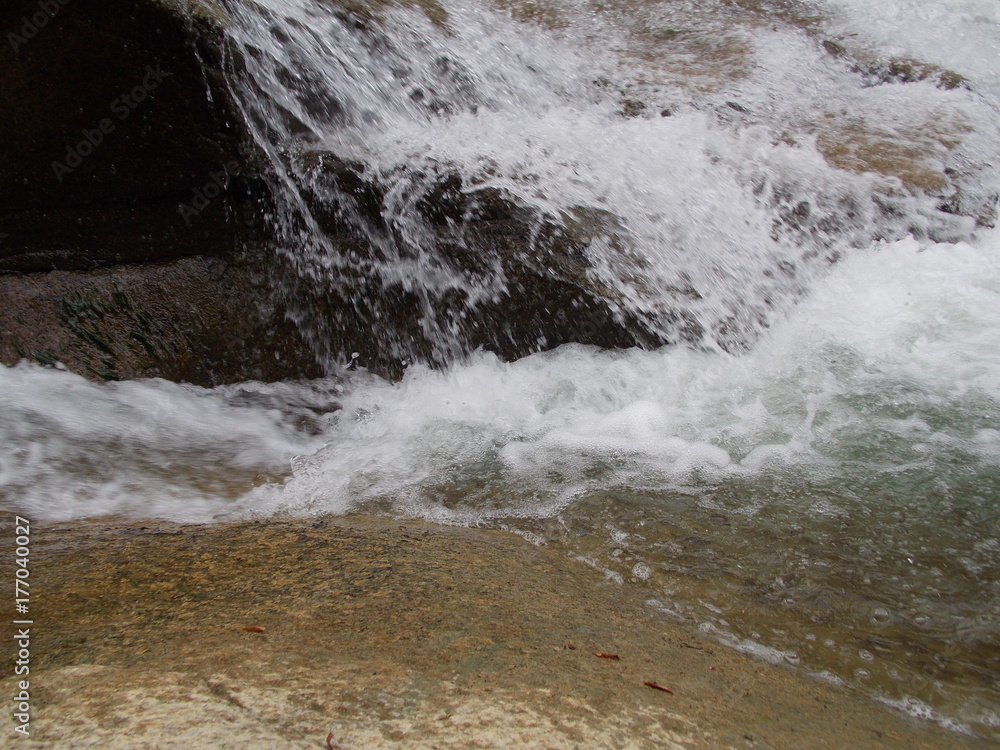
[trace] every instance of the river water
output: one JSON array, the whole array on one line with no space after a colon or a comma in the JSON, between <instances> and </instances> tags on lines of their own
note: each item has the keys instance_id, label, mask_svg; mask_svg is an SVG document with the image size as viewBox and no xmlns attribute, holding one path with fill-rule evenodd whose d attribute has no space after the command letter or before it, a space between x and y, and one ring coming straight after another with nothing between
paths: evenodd
<instances>
[{"instance_id":1,"label":"river water","mask_svg":"<svg viewBox=\"0 0 1000 750\"><path fill-rule=\"evenodd\" d=\"M620 585L643 587L653 608L738 648L836 682L960 732L1000 738L1000 232L991 228L1000 186L1000 6L991 0L837 0L823 4L602 2L386 4L348 15L319 0L229 2L234 94L274 171L280 258L310 287L343 295L359 269L419 293L423 329L446 368L413 363L395 384L346 364L350 357L324 348L322 324L310 332L331 375L308 383L251 383L207 389L159 381L94 384L62 370L26 365L0 369L0 503L40 521L118 515L191 521L372 512L507 529L580 558ZM466 347L439 301L457 289L474 305L503 293L502 272L468 274L442 260L415 206L444 173L460 175L468 191L493 189L555 223L583 208L616 216L615 239L586 248L596 281L614 293L615 304L669 339L678 308L702 333L688 344L644 352L568 345L511 362ZM389 239L352 217L378 248L377 260L340 257L313 220L301 195L319 191L302 155L319 150L357 161L385 190L384 216L397 231ZM318 324L300 308L301 325Z\"/></svg>"}]
</instances>

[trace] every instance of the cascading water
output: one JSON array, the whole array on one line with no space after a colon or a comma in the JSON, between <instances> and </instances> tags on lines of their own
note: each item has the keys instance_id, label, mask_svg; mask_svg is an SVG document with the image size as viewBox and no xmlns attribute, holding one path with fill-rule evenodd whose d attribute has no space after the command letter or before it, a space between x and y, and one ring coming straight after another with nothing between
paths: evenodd
<instances>
[{"instance_id":1,"label":"cascading water","mask_svg":"<svg viewBox=\"0 0 1000 750\"><path fill-rule=\"evenodd\" d=\"M672 19L658 19L655 4L624 21L608 10L589 23L584 9L553 4L552 11L579 22L559 34L542 32L474 4L435 7L438 14L382 8L377 19L321 1L281 2L232 3L233 90L259 145L274 167L282 243L299 320L323 355L336 358L337 329L361 326L371 339L350 346L395 358L451 361L483 342L468 334L468 321L511 296L513 266L555 265L537 234L546 223L569 235L593 293L658 344L683 339L725 350L744 346L836 259L854 247L911 234L949 240L964 238L975 228L968 211L941 211L943 200L964 189L963 201L974 201L959 174L967 160L979 164L984 146L961 127L967 92L875 93L862 77L835 61L814 41L781 30L758 39L757 69L720 97L710 92L680 100L680 80L602 48L650 43L644 22L660 30L665 50L672 48L669 22L688 25L725 11L692 8ZM918 196L896 176L859 175L827 166L810 142L824 133L800 111L833 120L825 128L854 128L873 140L896 119L922 118L943 131L916 134L897 150L910 151L912 180L942 181L931 194ZM483 200L522 208L529 228L507 254L528 256L512 260L481 239ZM324 297L334 297L356 317L316 315ZM810 92L791 106L782 101L792 87ZM417 329L399 323L399 306L419 321ZM706 37L711 28L684 33Z\"/></svg>"},{"instance_id":2,"label":"cascading water","mask_svg":"<svg viewBox=\"0 0 1000 750\"><path fill-rule=\"evenodd\" d=\"M231 89L271 170L278 255L287 271L275 281L333 374L310 384L250 384L207 390L157 381L94 385L67 373L24 365L0 371L0 489L4 505L46 520L129 513L195 520L370 511L426 517L444 523L501 525L579 556L622 583L646 587L653 606L766 658L788 662L954 728L997 739L1000 630L1000 235L992 229L1000 183L1000 21L991 3L899 1L876 12L850 0L813 5L741 3L463 3L349 6L318 0L228 1ZM527 276L572 258L583 271L574 284L644 343L685 340L687 346L609 351L575 343L508 363L491 354L483 330L520 312L504 308ZM364 357L417 361L398 384L333 366L365 347ZM522 350L545 349L558 341L530 338ZM965 34L974 45L939 44L951 34ZM497 239L490 226L518 227Z\"/></svg>"}]
</instances>

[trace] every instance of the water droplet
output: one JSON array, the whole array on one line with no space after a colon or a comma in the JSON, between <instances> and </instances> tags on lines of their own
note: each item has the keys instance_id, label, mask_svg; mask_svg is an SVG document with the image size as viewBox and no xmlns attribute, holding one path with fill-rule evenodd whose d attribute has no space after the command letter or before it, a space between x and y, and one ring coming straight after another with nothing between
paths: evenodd
<instances>
[{"instance_id":1,"label":"water droplet","mask_svg":"<svg viewBox=\"0 0 1000 750\"><path fill-rule=\"evenodd\" d=\"M632 573L635 578L643 581L647 580L651 577L652 571L648 566L642 563L637 563L633 568Z\"/></svg>"},{"instance_id":2,"label":"water droplet","mask_svg":"<svg viewBox=\"0 0 1000 750\"><path fill-rule=\"evenodd\" d=\"M874 655L870 652L861 648L858 653L861 658L866 661L870 662L874 660Z\"/></svg>"},{"instance_id":3,"label":"water droplet","mask_svg":"<svg viewBox=\"0 0 1000 750\"><path fill-rule=\"evenodd\" d=\"M876 607L873 611L870 619L873 624L880 626L884 626L888 624L892 621L892 616L890 611L884 607Z\"/></svg>"}]
</instances>

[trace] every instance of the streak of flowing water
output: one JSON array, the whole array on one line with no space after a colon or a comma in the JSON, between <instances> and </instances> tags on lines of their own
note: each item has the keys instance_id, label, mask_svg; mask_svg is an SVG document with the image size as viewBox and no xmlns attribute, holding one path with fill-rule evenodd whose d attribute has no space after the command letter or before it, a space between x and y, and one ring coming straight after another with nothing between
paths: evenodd
<instances>
[{"instance_id":1,"label":"streak of flowing water","mask_svg":"<svg viewBox=\"0 0 1000 750\"><path fill-rule=\"evenodd\" d=\"M413 293L429 359L453 363L444 370L413 364L399 384L351 371L312 383L250 384L207 390L154 381L96 386L66 373L29 366L0 370L0 496L4 505L46 520L129 513L193 520L374 511L509 528L578 556L624 584L646 587L652 606L756 655L793 664L960 731L1000 738L1000 542L1000 235L992 229L1000 180L1000 31L992 3L900 1L876 9L848 0L824 4L700 3L427 3L422 9L386 4L353 13L321 0L229 1L232 89L273 172L282 284L298 320L330 363L342 354L330 341L343 321L323 317L310 305L326 296L353 299L367 283L372 320L388 311L395 288ZM470 197L492 191L544 223L564 224L603 217L585 249L593 285L659 337L674 339L679 311L688 325L690 346L614 352L574 344L509 363L469 347L461 321L503 294L509 279L496 263L469 268L441 253L424 205L453 177ZM329 169L331 154L374 186L378 210ZM476 223L460 216L451 228L476 253ZM401 358L413 353L386 330L387 346ZM899 55L952 69L905 67Z\"/></svg>"}]
</instances>

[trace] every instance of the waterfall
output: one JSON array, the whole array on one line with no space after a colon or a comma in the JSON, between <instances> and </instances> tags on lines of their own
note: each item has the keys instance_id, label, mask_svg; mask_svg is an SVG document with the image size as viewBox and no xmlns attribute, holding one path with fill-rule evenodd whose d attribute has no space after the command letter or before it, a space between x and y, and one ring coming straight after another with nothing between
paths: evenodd
<instances>
[{"instance_id":1,"label":"waterfall","mask_svg":"<svg viewBox=\"0 0 1000 750\"><path fill-rule=\"evenodd\" d=\"M944 241L966 239L989 214L993 191L979 189L979 165L997 150L965 122L993 115L967 90L875 85L813 38L782 29L751 37L748 19L734 16L747 74L727 90L721 87L735 56L712 51L689 79L672 69L686 48L701 49L717 36L720 9L686 8L665 19L654 3L625 19L610 9L588 11L569 3L550 6L566 23L533 24L476 1L409 8L390 5L350 6L316 0L261 0L228 3L229 85L272 175L278 252L287 271L280 284L297 321L330 367L360 352L364 361L451 362L480 346L513 357L568 342L651 346L681 342L712 350L742 351L838 260L873 241L915 236ZM663 70L648 63L663 55Z\"/></svg>"}]
</instances>

